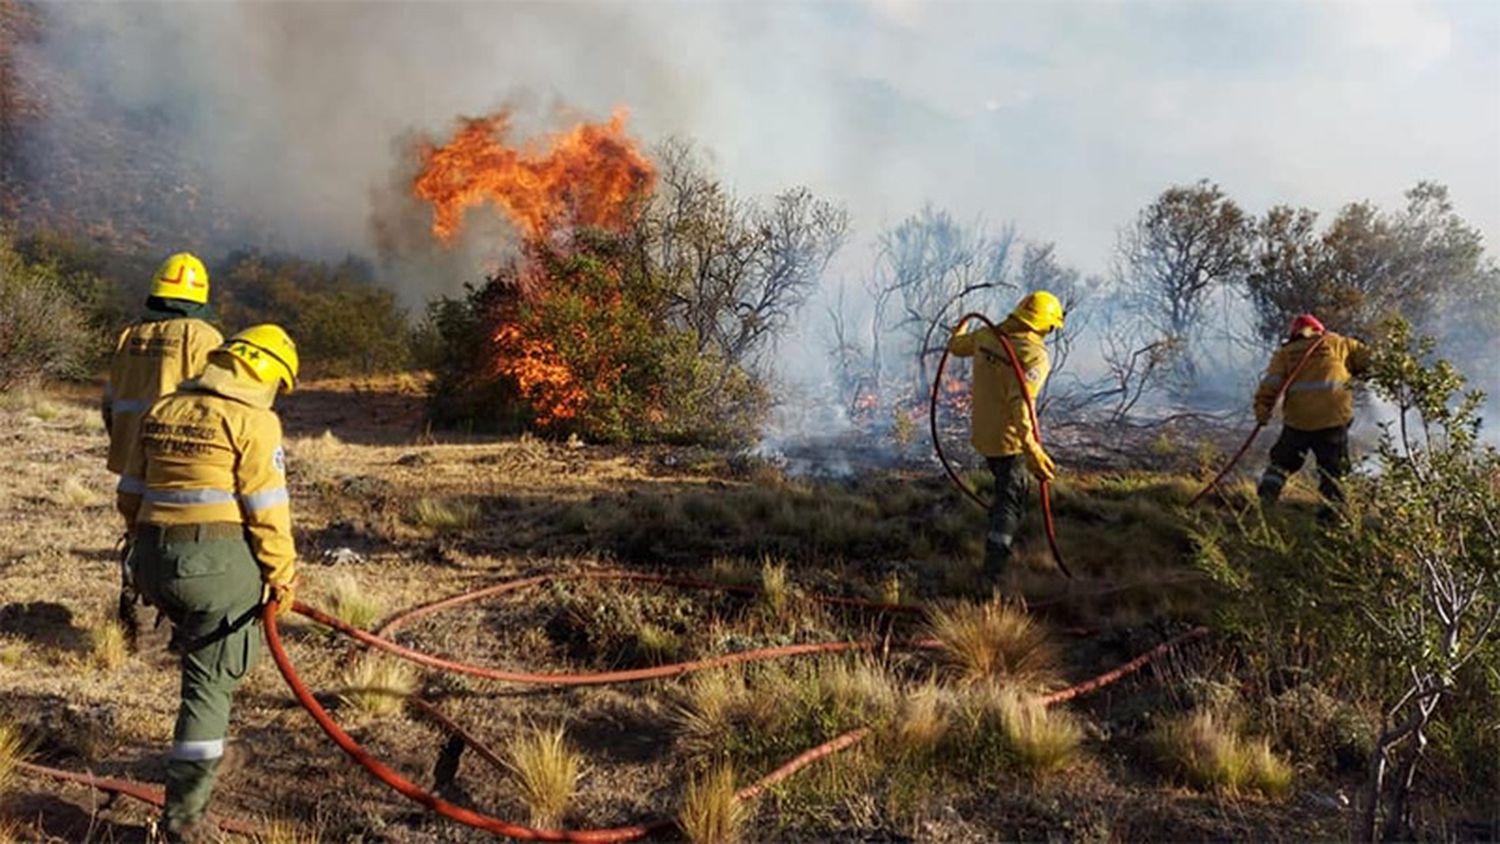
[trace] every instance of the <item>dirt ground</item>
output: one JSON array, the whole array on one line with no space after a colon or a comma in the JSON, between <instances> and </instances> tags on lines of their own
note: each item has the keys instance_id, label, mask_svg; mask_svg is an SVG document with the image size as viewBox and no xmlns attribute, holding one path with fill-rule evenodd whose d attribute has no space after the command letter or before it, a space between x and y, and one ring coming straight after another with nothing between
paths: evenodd
<instances>
[{"instance_id":1,"label":"dirt ground","mask_svg":"<svg viewBox=\"0 0 1500 844\"><path fill-rule=\"evenodd\" d=\"M956 496L931 466L895 468L852 481L814 482L785 477L776 467L700 449L620 448L435 434L423 428L419 381L314 383L282 403L305 601L322 608L353 583L386 617L400 609L519 575L607 566L702 576L755 576L769 559L784 561L795 588L817 592L925 602L975 593L983 516ZM113 609L118 579L113 479L104 469L106 440L89 391L56 389L0 400L0 436L10 460L0 499L0 716L26 727L42 764L160 783L176 705L176 675L163 627L149 632L144 649L113 668L100 659L94 637ZM1343 837L1349 817L1336 782L1310 781L1284 801L1207 796L1164 783L1142 760L1139 736L1159 713L1190 703L1175 682L1221 657L1210 643L1070 707L1087 723L1083 764L1040 782L1001 774L952 783L898 802L876 773L841 785L837 757L755 804L749 837L756 840L1299 840ZM1059 486L1057 511L1078 581L1061 582L1039 542L1026 547L1017 584L1054 630L1069 681L1112 666L1202 619L1210 590L1183 562L1187 549L1161 502L1182 502L1193 490L1189 478L1113 473ZM886 628L854 612L758 616L724 599L657 587L551 586L435 616L401 632L399 641L492 666L534 670L593 669L640 664L641 620L664 629L676 654L694 657L768 644L921 632L909 625ZM416 681L422 697L498 748L526 724L562 724L587 761L579 794L564 818L572 826L608 826L676 812L691 761L673 717L686 680L558 691L426 673ZM237 695L233 734L250 760L219 782L214 811L285 830L330 841L480 841L485 835L431 815L370 778L334 747L295 703L269 659L262 659ZM285 632L293 662L348 730L388 765L429 786L446 736L412 711L377 716L340 703L359 650L310 623L291 620ZM26 780L0 804L12 834L26 840L138 840L150 811L76 786ZM470 753L445 792L451 800L525 822L525 807L507 779ZM772 767L769 752L749 758L746 781Z\"/></svg>"}]
</instances>

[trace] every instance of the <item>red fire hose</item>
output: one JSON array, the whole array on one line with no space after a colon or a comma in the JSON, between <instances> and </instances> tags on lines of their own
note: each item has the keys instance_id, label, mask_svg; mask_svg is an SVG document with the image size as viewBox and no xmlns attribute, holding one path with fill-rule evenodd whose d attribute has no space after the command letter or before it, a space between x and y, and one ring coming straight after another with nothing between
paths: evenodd
<instances>
[{"instance_id":1,"label":"red fire hose","mask_svg":"<svg viewBox=\"0 0 1500 844\"><path fill-rule=\"evenodd\" d=\"M938 429L937 414L942 379L950 353L946 344L939 361L931 395L929 421L936 453L947 475L970 500L987 510L990 504L960 478L949 462L942 448ZM1038 446L1042 446L1042 436L1034 401L1028 389L1026 376L1013 345L985 315L972 311L960 318L955 327L955 332L971 319L981 320L1004 347L1016 377ZM1054 561L1066 577L1073 578L1059 549L1050 496L1050 482L1041 479L1039 489L1045 531Z\"/></svg>"},{"instance_id":2,"label":"red fire hose","mask_svg":"<svg viewBox=\"0 0 1500 844\"><path fill-rule=\"evenodd\" d=\"M1265 425L1258 421L1247 438L1219 473L1198 493L1187 503L1188 508L1194 506L1219 484L1228 474L1248 450ZM1283 399L1290 385L1310 359L1314 351L1321 346L1325 338L1321 335L1308 348L1298 362L1283 380L1273 401L1273 407Z\"/></svg>"},{"instance_id":3,"label":"red fire hose","mask_svg":"<svg viewBox=\"0 0 1500 844\"><path fill-rule=\"evenodd\" d=\"M581 842L617 842L635 840L671 827L674 822L666 817L621 827L586 830L535 829L456 805L420 788L376 759L337 725L302 681L284 648L276 621L276 606L272 604L264 608L263 619L269 651L294 696L326 734L357 763L395 791L445 817L481 830L526 840ZM555 579L597 578L661 583L736 592L756 591L752 588L626 572L583 572L524 578L433 602L390 619L385 629L441 609ZM809 765L861 741L872 733L868 726L846 733L799 754L736 793L740 800L750 800ZM128 780L79 774L22 762L21 769L34 774L80 783L159 806L163 801L160 789ZM1182 642L1207 634L1207 629L1197 628L1173 639L1111 671L1043 698L1044 705L1054 705L1121 679ZM427 702L417 701L417 707L493 763L500 758ZM359 630L358 640L424 664L440 665L447 661L398 646ZM563 684L565 675L510 672L508 678L515 682ZM817 651L817 645L762 649L755 652L757 660ZM257 826L230 818L215 817L220 828L249 835L259 834ZM721 657L694 664L657 667L668 676L713 665ZM293 609L321 623L337 620L299 603ZM839 597L835 603L885 610L894 606ZM835 642L823 650L848 650L867 643ZM334 623L334 629L353 636L348 625ZM628 675L632 672L606 672L595 677ZM917 647L933 647L931 641L918 641ZM918 608L902 606L903 611L922 611Z\"/></svg>"}]
</instances>

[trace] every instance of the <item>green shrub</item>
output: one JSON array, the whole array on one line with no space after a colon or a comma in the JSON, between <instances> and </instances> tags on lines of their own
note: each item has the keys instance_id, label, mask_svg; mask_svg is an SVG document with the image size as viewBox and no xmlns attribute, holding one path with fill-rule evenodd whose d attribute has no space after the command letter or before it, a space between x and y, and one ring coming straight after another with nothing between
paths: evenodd
<instances>
[{"instance_id":1,"label":"green shrub","mask_svg":"<svg viewBox=\"0 0 1500 844\"><path fill-rule=\"evenodd\" d=\"M269 321L284 326L297 342L306 377L368 375L404 370L412 363L412 328L393 291L375 286L371 269L353 257L335 265L282 256L268 256L255 252L235 252L211 272L215 300L226 325L236 328Z\"/></svg>"},{"instance_id":2,"label":"green shrub","mask_svg":"<svg viewBox=\"0 0 1500 844\"><path fill-rule=\"evenodd\" d=\"M102 341L99 335L88 328L91 314L75 292L86 283L70 276L53 263L33 261L19 252L9 229L0 229L0 390L9 390L49 378L86 376L88 364L97 358Z\"/></svg>"}]
</instances>

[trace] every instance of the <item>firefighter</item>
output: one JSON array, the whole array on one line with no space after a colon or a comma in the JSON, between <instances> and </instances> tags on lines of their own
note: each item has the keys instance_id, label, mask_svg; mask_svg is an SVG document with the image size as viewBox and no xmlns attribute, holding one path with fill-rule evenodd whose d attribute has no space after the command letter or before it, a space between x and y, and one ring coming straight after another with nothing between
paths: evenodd
<instances>
[{"instance_id":1,"label":"firefighter","mask_svg":"<svg viewBox=\"0 0 1500 844\"><path fill-rule=\"evenodd\" d=\"M220 332L211 324L216 318L208 301L209 276L201 260L185 251L169 256L155 273L142 318L120 334L103 392L102 413L110 440L107 469L119 477L116 494L117 509L126 519L126 545L121 560L129 558L129 515L138 509L143 486L137 434L141 417L156 399L173 391L183 381L202 372L210 351L224 343ZM122 571L122 588L118 606L119 618L133 647L137 636L136 601L128 572Z\"/></svg>"},{"instance_id":2,"label":"firefighter","mask_svg":"<svg viewBox=\"0 0 1500 844\"><path fill-rule=\"evenodd\" d=\"M173 649L180 655L181 697L167 772L166 801L160 826L170 840L210 840L203 818L225 750L232 694L258 656L261 632L257 622L261 605L273 596L284 613L294 601L295 559L279 419L271 408L279 390L292 391L300 367L296 348L284 330L274 325L256 325L237 334L210 355L205 372L153 404L140 423L144 486L138 510L127 514L135 526L131 567L140 594L173 622Z\"/></svg>"},{"instance_id":3,"label":"firefighter","mask_svg":"<svg viewBox=\"0 0 1500 844\"><path fill-rule=\"evenodd\" d=\"M1330 331L1311 313L1293 318L1285 342L1272 358L1255 396L1256 420L1263 426L1270 421L1278 393L1287 377L1317 343L1293 381L1285 389L1283 404L1284 427L1270 451L1270 461L1256 489L1264 507L1276 503L1289 476L1299 470L1310 450L1316 460L1320 477L1319 488L1325 503L1320 515L1331 516L1333 505L1342 500L1342 479L1349 469L1348 431L1353 418L1354 401L1350 388L1351 378L1361 376L1369 369L1371 356L1368 345Z\"/></svg>"},{"instance_id":4,"label":"firefighter","mask_svg":"<svg viewBox=\"0 0 1500 844\"><path fill-rule=\"evenodd\" d=\"M967 326L950 340L948 350L958 357L974 357L971 392L971 443L985 459L994 477L995 488L986 536L983 569L987 578L996 581L1004 577L1024 511L1028 488L1027 473L1047 482L1055 476L1055 464L1043 449L1031 422L1027 399L1036 399L1051 369L1044 336L1064 325L1063 306L1056 296L1046 290L1027 294L997 328L1012 344L1025 377L1025 394L1005 349L991 331L969 332Z\"/></svg>"}]
</instances>

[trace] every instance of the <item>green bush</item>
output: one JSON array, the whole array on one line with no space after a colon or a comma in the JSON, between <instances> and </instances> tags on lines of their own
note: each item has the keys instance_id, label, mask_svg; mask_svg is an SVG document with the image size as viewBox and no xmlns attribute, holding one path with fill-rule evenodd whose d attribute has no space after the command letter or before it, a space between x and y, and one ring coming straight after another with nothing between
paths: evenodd
<instances>
[{"instance_id":1,"label":"green bush","mask_svg":"<svg viewBox=\"0 0 1500 844\"><path fill-rule=\"evenodd\" d=\"M18 250L11 230L0 228L0 390L7 390L49 378L87 376L89 366L101 353L102 335L90 328L91 316L88 302L78 294L94 287L93 279L67 273L51 262L30 260Z\"/></svg>"},{"instance_id":2,"label":"green bush","mask_svg":"<svg viewBox=\"0 0 1500 844\"><path fill-rule=\"evenodd\" d=\"M276 322L288 330L297 343L304 368L304 377L369 375L403 370L411 364L411 327L393 292L375 285L369 267L353 257L334 265L287 257L266 256L255 252L232 253L221 266L211 271L215 300L225 324L232 330L263 322Z\"/></svg>"}]
</instances>

